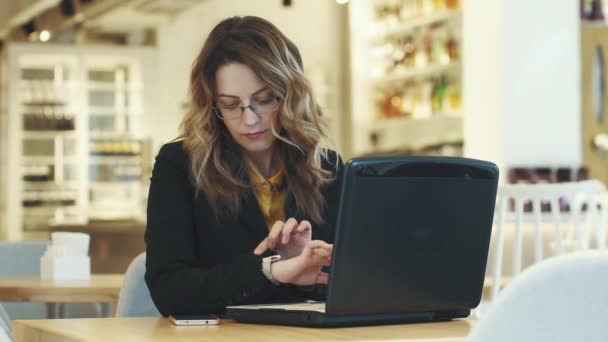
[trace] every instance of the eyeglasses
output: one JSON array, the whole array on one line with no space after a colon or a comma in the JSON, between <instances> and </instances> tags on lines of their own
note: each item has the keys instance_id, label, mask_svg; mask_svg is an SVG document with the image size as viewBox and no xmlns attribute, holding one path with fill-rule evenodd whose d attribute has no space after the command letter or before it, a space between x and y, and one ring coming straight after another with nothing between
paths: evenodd
<instances>
[{"instance_id":1,"label":"eyeglasses","mask_svg":"<svg viewBox=\"0 0 608 342\"><path fill-rule=\"evenodd\" d=\"M271 113L277 110L279 106L280 102L278 97L268 97L268 98L257 100L252 100L249 106L242 106L242 103L236 104L232 104L228 105L222 104L218 106L212 107L215 113L220 119L225 120L233 120L241 118L243 113L246 108L250 108L255 114L259 116Z\"/></svg>"}]
</instances>

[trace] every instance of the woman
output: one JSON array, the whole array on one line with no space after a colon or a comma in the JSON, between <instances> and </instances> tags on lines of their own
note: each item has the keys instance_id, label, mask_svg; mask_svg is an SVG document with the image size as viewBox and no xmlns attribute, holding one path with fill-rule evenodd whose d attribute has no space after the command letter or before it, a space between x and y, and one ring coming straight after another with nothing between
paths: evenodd
<instances>
[{"instance_id":1,"label":"woman","mask_svg":"<svg viewBox=\"0 0 608 342\"><path fill-rule=\"evenodd\" d=\"M146 280L153 300L162 315L215 313L221 314L228 305L301 301L314 295L309 285L326 284L328 280L321 267L329 265L338 202L341 161L337 154L320 148L319 141L326 136L326 125L303 72L302 61L297 47L268 21L255 17L235 17L223 21L213 29L193 64L190 80L191 109L182 122L180 140L164 145L157 156L152 176L148 202Z\"/></svg>"}]
</instances>

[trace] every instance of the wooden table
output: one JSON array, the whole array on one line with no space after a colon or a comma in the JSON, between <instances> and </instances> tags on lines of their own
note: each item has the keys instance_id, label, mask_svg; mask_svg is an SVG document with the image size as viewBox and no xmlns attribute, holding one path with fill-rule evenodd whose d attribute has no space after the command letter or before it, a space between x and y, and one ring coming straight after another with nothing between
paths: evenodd
<instances>
[{"instance_id":1,"label":"wooden table","mask_svg":"<svg viewBox=\"0 0 608 342\"><path fill-rule=\"evenodd\" d=\"M120 274L100 275L93 274L90 280L82 281L51 281L43 280L38 277L0 277L0 301L11 302L36 302L47 303L49 317L56 317L56 304L61 303L111 303L115 307L123 281L124 275ZM110 316L109 308L105 305L104 310L104 316Z\"/></svg>"},{"instance_id":2,"label":"wooden table","mask_svg":"<svg viewBox=\"0 0 608 342\"><path fill-rule=\"evenodd\" d=\"M361 327L329 329L321 329L245 324L241 324L223 319L218 326L188 326L176 327L165 318L97 318L93 319L31 320L13 322L13 334L17 342L24 341L47 341L51 342L70 341L218 341L236 341L241 340L250 342L259 341L263 342L274 341L376 341L457 342L463 342L473 326L473 320L458 320L449 322Z\"/></svg>"}]
</instances>

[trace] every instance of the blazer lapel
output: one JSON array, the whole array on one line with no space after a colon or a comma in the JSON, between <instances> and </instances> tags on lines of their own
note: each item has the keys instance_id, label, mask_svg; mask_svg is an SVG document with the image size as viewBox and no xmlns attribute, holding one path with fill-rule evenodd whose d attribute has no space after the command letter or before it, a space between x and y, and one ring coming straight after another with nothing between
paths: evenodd
<instances>
[{"instance_id":1,"label":"blazer lapel","mask_svg":"<svg viewBox=\"0 0 608 342\"><path fill-rule=\"evenodd\" d=\"M247 189L238 218L239 223L245 227L248 232L254 236L258 244L260 242L269 234L262 214L252 189ZM243 169L236 175L246 184L250 184L250 181L246 171L245 173Z\"/></svg>"}]
</instances>

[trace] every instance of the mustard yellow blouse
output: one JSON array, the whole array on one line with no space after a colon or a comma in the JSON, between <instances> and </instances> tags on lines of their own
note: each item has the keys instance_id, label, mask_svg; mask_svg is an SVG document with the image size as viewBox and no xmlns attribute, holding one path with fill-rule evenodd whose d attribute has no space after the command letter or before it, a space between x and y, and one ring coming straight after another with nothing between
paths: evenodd
<instances>
[{"instance_id":1,"label":"mustard yellow blouse","mask_svg":"<svg viewBox=\"0 0 608 342\"><path fill-rule=\"evenodd\" d=\"M270 230L273 224L278 220L285 221L285 205L287 194L283 186L284 174L282 170L279 171L274 175L267 179L264 178L252 161L248 160L247 165L248 174L259 206L268 229Z\"/></svg>"}]
</instances>

